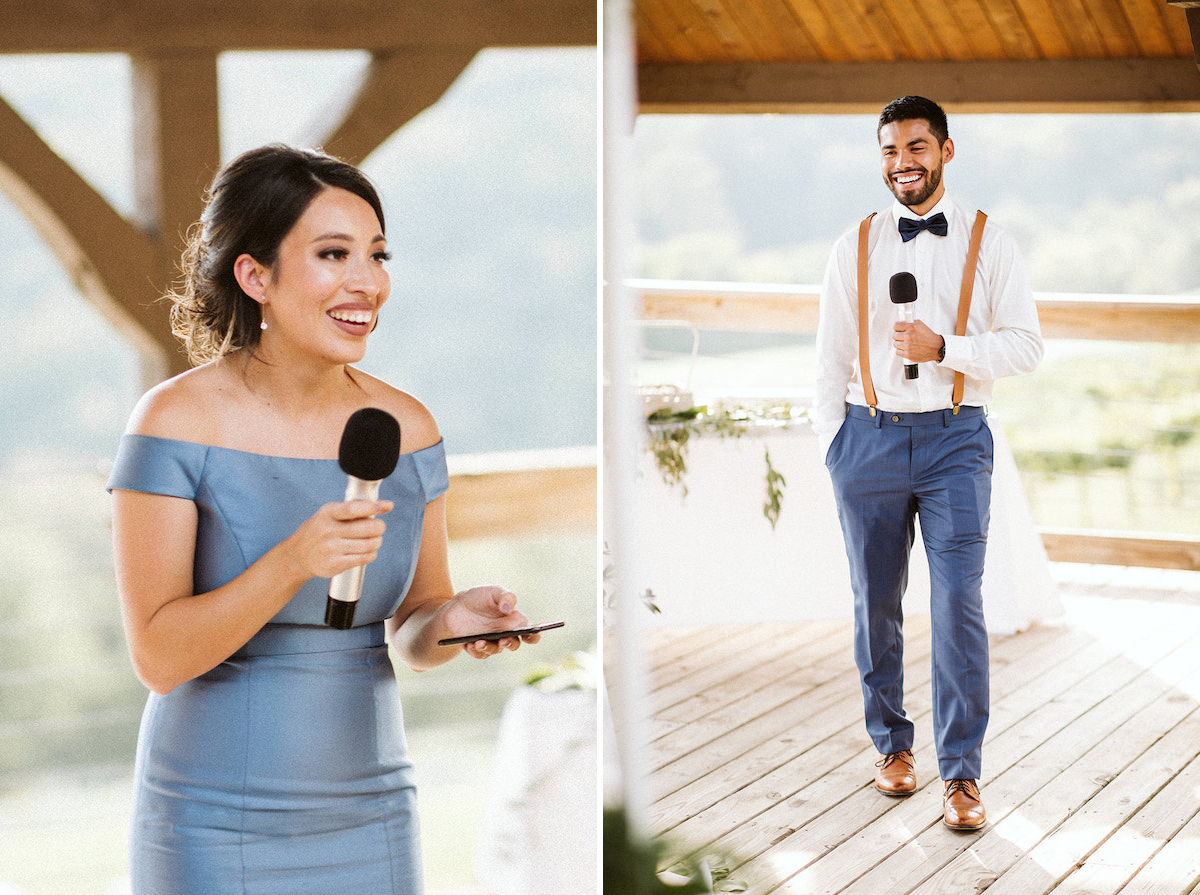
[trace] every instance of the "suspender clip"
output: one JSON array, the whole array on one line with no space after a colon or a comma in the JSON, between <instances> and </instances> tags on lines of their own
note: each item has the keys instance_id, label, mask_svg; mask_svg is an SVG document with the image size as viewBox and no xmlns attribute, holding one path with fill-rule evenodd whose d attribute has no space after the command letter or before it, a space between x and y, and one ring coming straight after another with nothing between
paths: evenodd
<instances>
[{"instance_id":1,"label":"suspender clip","mask_svg":"<svg viewBox=\"0 0 1200 895\"><path fill-rule=\"evenodd\" d=\"M954 404L952 410L953 415L957 416L959 412L960 404Z\"/></svg>"},{"instance_id":2,"label":"suspender clip","mask_svg":"<svg viewBox=\"0 0 1200 895\"><path fill-rule=\"evenodd\" d=\"M870 416L875 417L877 413L876 409L876 405L872 405L874 404L868 406Z\"/></svg>"}]
</instances>

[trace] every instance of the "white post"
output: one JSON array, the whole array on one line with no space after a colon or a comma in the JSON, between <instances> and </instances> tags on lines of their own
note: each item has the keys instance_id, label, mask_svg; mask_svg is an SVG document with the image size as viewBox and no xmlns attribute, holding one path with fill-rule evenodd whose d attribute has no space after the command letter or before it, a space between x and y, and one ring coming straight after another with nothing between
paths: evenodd
<instances>
[{"instance_id":1,"label":"white post","mask_svg":"<svg viewBox=\"0 0 1200 895\"><path fill-rule=\"evenodd\" d=\"M619 798L634 837L647 836L645 797L647 736L645 655L642 642L642 618L647 611L641 596L645 589L640 553L646 541L640 536L636 470L644 431L634 386L634 370L638 355L636 296L627 285L634 223L633 176L630 145L636 112L636 97L632 3L627 0L605 0L603 7L603 156L602 160L603 308L602 348L603 364L603 535L607 543L612 571L608 584L616 614L612 628L605 631L607 666L606 686L610 697L621 780L614 796L613 781L606 781L606 803Z\"/></svg>"}]
</instances>

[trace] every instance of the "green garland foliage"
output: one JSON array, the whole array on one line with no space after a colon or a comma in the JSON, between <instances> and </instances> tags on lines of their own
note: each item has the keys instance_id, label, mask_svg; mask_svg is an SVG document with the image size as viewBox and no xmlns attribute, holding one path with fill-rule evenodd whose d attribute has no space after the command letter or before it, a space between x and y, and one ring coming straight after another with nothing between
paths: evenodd
<instances>
[{"instance_id":1,"label":"green garland foliage","mask_svg":"<svg viewBox=\"0 0 1200 895\"><path fill-rule=\"evenodd\" d=\"M706 406L696 406L678 412L663 407L647 417L648 445L665 485L680 488L684 497L689 493L686 481L688 444L693 435L715 435L722 438L738 438L757 427L779 427L793 424L804 416L786 402L759 406L742 406L712 410ZM762 511L774 531L781 513L783 492L787 480L772 466L769 450L765 450L766 474L766 495Z\"/></svg>"},{"instance_id":2,"label":"green garland foliage","mask_svg":"<svg viewBox=\"0 0 1200 895\"><path fill-rule=\"evenodd\" d=\"M781 510L782 492L786 484L785 478L772 466L769 450L765 450L765 460L767 469L766 478L766 499L763 506L763 514L771 524L772 530L775 530Z\"/></svg>"}]
</instances>

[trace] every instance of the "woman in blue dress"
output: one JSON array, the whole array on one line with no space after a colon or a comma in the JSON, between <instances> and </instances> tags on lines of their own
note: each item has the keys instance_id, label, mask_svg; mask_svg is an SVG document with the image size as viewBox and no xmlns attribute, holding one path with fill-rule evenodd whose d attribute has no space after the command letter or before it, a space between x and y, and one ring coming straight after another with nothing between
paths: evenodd
<instances>
[{"instance_id":1,"label":"woman in blue dress","mask_svg":"<svg viewBox=\"0 0 1200 895\"><path fill-rule=\"evenodd\" d=\"M173 298L173 324L197 366L147 392L133 413L112 474L115 567L127 638L136 672L151 691L139 735L131 839L131 871L134 895L295 895L354 891L419 895L422 889L414 789L388 644L411 669L429 669L463 652L480 659L521 645L517 638L439 648L438 639L523 626L514 595L499 585L454 592L448 571L444 495L448 483L443 446L435 422L418 400L356 369L389 292L384 217L374 188L356 168L320 153L273 145L241 155L218 173L184 259L184 281ZM352 412L379 407L400 421L401 459L375 500L344 500L346 478L337 461L342 432ZM323 624L328 580L339 573L368 563L353 628L341 631Z\"/></svg>"}]
</instances>

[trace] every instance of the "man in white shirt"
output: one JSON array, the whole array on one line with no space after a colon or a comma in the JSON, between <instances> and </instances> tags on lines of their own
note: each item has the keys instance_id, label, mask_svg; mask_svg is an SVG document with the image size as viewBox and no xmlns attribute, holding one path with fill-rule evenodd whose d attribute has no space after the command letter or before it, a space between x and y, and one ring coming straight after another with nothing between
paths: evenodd
<instances>
[{"instance_id":1,"label":"man in white shirt","mask_svg":"<svg viewBox=\"0 0 1200 895\"><path fill-rule=\"evenodd\" d=\"M942 169L955 155L942 108L927 98L906 96L887 105L877 127L884 181L896 199L891 208L845 234L834 246L824 278L817 340L818 364L813 426L832 479L850 565L855 607L855 656L861 675L867 729L879 753L875 786L886 795L904 796L916 791L912 723L903 708L902 602L917 515L929 561L933 656L933 718L940 777L944 785L944 824L956 830L979 830L986 822L980 795L981 747L989 712L988 651L981 587L990 505L992 442L984 411L995 378L1033 371L1044 352L1034 302L1021 257L1010 235L982 219L974 276L966 275L976 217L946 195ZM915 322L905 322L890 298L889 281L902 270L916 277ZM859 343L859 244L867 245L866 345ZM959 336L960 296L970 283L970 304ZM916 379L906 376L905 365L915 365Z\"/></svg>"}]
</instances>

